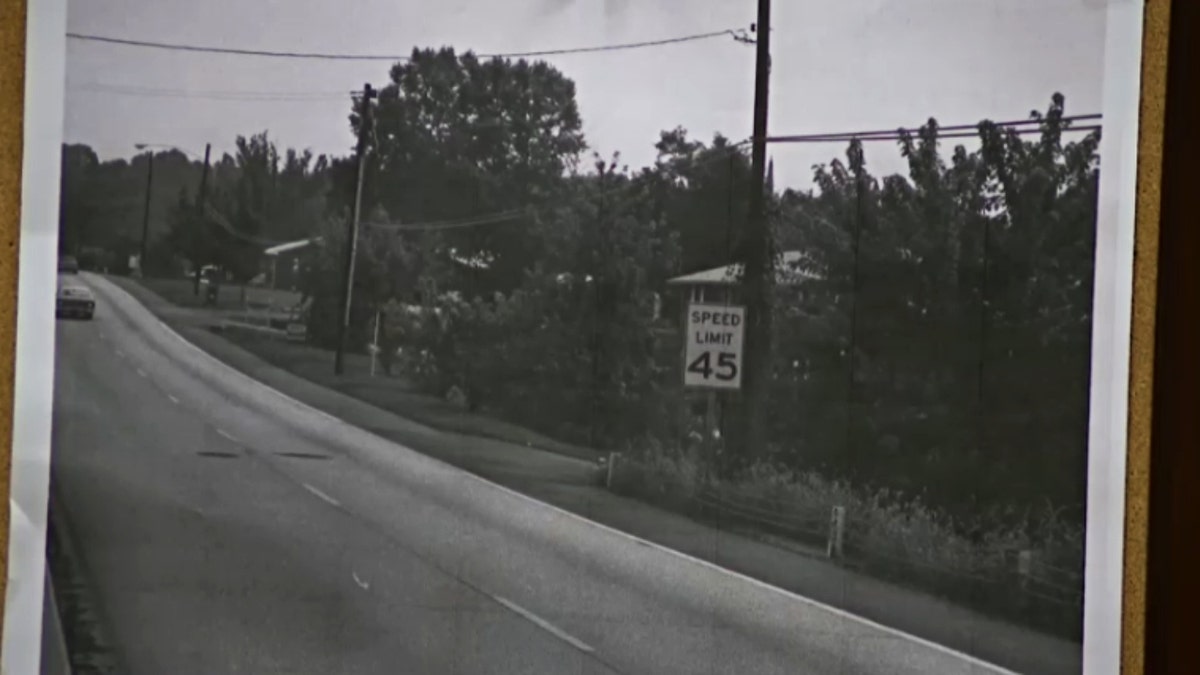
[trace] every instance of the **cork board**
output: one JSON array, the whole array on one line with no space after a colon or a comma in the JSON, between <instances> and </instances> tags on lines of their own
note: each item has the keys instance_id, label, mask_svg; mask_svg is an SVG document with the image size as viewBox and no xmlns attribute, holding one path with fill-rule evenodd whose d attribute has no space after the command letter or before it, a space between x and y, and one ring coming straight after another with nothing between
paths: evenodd
<instances>
[{"instance_id":1,"label":"cork board","mask_svg":"<svg viewBox=\"0 0 1200 675\"><path fill-rule=\"evenodd\" d=\"M1123 605L1123 672L1144 673L1144 628L1149 487L1149 454L1158 228L1168 27L1170 0L1147 0L1143 49L1141 117L1139 139L1138 187L1129 430L1124 592ZM0 44L3 48L0 69L0 239L0 348L5 354L0 360L0 432L5 450L0 453L0 483L4 492L0 501L0 550L8 552L9 488L11 449L18 242L20 215L24 81L25 0L0 0ZM0 592L7 578L7 555L0 555Z\"/></svg>"},{"instance_id":2,"label":"cork board","mask_svg":"<svg viewBox=\"0 0 1200 675\"><path fill-rule=\"evenodd\" d=\"M3 0L0 4L0 77L0 243L0 344L0 425L0 438L5 449L0 454L0 552L0 596L2 598L8 576L9 482L11 470L11 454L14 360L16 324L16 289L20 219L23 119L25 24L25 0ZM4 628L0 617L0 632Z\"/></svg>"},{"instance_id":3,"label":"cork board","mask_svg":"<svg viewBox=\"0 0 1200 675\"><path fill-rule=\"evenodd\" d=\"M1146 5L1143 52L1139 139L1139 158L1136 215L1128 441L1124 587L1122 629L1122 673L1145 673L1146 560L1147 562L1151 410L1152 405L1155 314L1167 60L1168 29L1170 10L1170 0L1149 0Z\"/></svg>"}]
</instances>

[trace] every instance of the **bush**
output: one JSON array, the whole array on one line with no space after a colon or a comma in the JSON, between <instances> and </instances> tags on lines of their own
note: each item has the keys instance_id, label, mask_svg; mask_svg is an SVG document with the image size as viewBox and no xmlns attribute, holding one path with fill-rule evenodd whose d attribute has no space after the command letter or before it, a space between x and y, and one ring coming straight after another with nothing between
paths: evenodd
<instances>
[{"instance_id":1,"label":"bush","mask_svg":"<svg viewBox=\"0 0 1200 675\"><path fill-rule=\"evenodd\" d=\"M735 478L722 480L706 474L698 453L648 443L625 454L613 471L613 491L749 533L783 536L800 544L823 548L828 536L831 508L845 507L844 547L847 564L891 580L1074 639L1080 636L1083 546L1083 531L1053 510L1016 520L1011 513L996 511L966 521L953 518L914 499L887 490L867 491L811 473L799 473L764 463L753 466ZM1017 556L1020 551L1032 551L1034 565L1028 578L1017 577Z\"/></svg>"}]
</instances>

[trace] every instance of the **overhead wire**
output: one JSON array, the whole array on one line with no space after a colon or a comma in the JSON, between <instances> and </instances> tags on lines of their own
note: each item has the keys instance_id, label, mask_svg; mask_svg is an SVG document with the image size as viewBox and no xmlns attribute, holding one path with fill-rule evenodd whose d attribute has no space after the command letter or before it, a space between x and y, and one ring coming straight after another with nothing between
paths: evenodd
<instances>
[{"instance_id":1,"label":"overhead wire","mask_svg":"<svg viewBox=\"0 0 1200 675\"><path fill-rule=\"evenodd\" d=\"M512 222L535 212L532 206L500 211L459 219L401 223L366 221L362 226L374 229L398 232L426 232L456 230ZM846 142L854 140L900 140L902 132L913 134L916 130L902 128L892 132L873 131L767 137L768 143L835 142ZM728 159L731 154L740 152L752 142L749 138L717 148L711 148L700 157L683 159L683 163L694 169ZM210 206L206 205L206 211L217 224L234 236L262 245L273 246L284 242L266 240L241 233ZM994 123L998 127L1021 135L1042 132L1040 126L1045 120L1032 119ZM958 138L978 136L979 131L967 132L966 129L977 129L978 125L963 125L938 127L938 138ZM606 198L646 187L634 174L620 185L601 191L599 195ZM1066 121L1099 119L1100 115L1080 115L1062 119ZM1100 125L1088 125L1083 127L1067 127L1064 131L1100 130ZM1040 125L1033 128L1019 128L1031 124Z\"/></svg>"},{"instance_id":2,"label":"overhead wire","mask_svg":"<svg viewBox=\"0 0 1200 675\"><path fill-rule=\"evenodd\" d=\"M198 45L152 41L74 32L67 32L66 37L72 40L173 51L276 58L328 60L369 61L411 61L411 54L402 55L283 51ZM477 54L478 58L522 58L581 54L630 50L671 45L725 37L736 39L745 32L736 28L653 40L583 47Z\"/></svg>"},{"instance_id":3,"label":"overhead wire","mask_svg":"<svg viewBox=\"0 0 1200 675\"><path fill-rule=\"evenodd\" d=\"M240 231L227 220L225 216L209 204L205 203L203 207L204 212L213 223L234 237L255 245L270 247L282 244L288 242L267 239L244 233Z\"/></svg>"},{"instance_id":4,"label":"overhead wire","mask_svg":"<svg viewBox=\"0 0 1200 675\"><path fill-rule=\"evenodd\" d=\"M456 220L431 221L410 223L393 223L373 221L364 222L363 225L374 229L394 231L421 231L425 232L451 230L480 226L512 221L530 213L533 209L527 208L513 209Z\"/></svg>"},{"instance_id":5,"label":"overhead wire","mask_svg":"<svg viewBox=\"0 0 1200 675\"><path fill-rule=\"evenodd\" d=\"M423 231L461 229L510 222L533 211L531 208L502 211L456 221L437 221L411 224L367 223L369 227L399 231ZM916 135L917 129L901 128L891 132L875 131L783 136L768 137L768 143L816 143L861 141L900 141L903 133ZM731 154L740 152L751 143L751 139L745 139L717 148L711 148L700 157L683 159L682 163L693 169L699 168L728 159ZM1041 126L1046 120L1032 118L1028 120L1012 120L992 123L997 127L1019 135L1026 135L1044 132ZM979 137L978 125L957 124L938 127L937 139ZM626 192L644 188L645 184L635 174L617 186L601 191L599 195L606 198L619 195ZM1087 132L1100 130L1102 125L1066 126L1063 131ZM1095 120L1100 118L1100 114L1088 114L1061 118L1066 122Z\"/></svg>"},{"instance_id":6,"label":"overhead wire","mask_svg":"<svg viewBox=\"0 0 1200 675\"><path fill-rule=\"evenodd\" d=\"M916 135L920 129L900 128L901 129L827 133L784 135L771 135L766 139L768 143L802 143L843 142L857 139L862 141L901 140L904 134ZM1042 133L1042 126L1048 119L1031 118L1026 120L1015 120L996 122L990 122L994 127L1011 131L1021 135ZM937 129L937 138L964 138L978 136L980 127L983 123L940 126ZM1085 114L1087 115L1065 116L1059 119L1069 125L1062 128L1062 132L1088 132L1100 130L1102 125L1097 124L1073 126L1073 122L1099 120L1103 116L1099 114Z\"/></svg>"},{"instance_id":7,"label":"overhead wire","mask_svg":"<svg viewBox=\"0 0 1200 675\"><path fill-rule=\"evenodd\" d=\"M280 92L244 90L195 90L172 88L164 88L96 82L69 83L68 88L86 92L151 97L195 99L195 98L232 101L274 102L333 101L351 97L355 92L350 90L340 91L300 91Z\"/></svg>"}]
</instances>

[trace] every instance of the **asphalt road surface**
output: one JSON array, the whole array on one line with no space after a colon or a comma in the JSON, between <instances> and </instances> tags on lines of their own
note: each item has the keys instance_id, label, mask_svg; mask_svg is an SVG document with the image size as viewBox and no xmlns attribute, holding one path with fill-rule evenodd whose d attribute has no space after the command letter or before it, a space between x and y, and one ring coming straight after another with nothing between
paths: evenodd
<instances>
[{"instance_id":1,"label":"asphalt road surface","mask_svg":"<svg viewBox=\"0 0 1200 675\"><path fill-rule=\"evenodd\" d=\"M528 499L307 408L225 367L178 338L121 290L101 279L84 275L99 299L94 322L59 321L53 472L56 492L122 673L137 675L431 673L676 674L863 674L998 673L999 669L609 530Z\"/></svg>"}]
</instances>

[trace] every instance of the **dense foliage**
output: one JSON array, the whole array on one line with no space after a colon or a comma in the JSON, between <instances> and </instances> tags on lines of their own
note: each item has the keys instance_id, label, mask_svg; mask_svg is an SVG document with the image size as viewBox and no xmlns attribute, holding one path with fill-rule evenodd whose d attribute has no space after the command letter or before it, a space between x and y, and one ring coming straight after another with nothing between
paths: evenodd
<instances>
[{"instance_id":1,"label":"dense foliage","mask_svg":"<svg viewBox=\"0 0 1200 675\"><path fill-rule=\"evenodd\" d=\"M981 122L979 149L943 148L934 119L897 144L908 163L908 175L872 176L857 142L840 159L815 168L812 190L772 192L770 202L778 250L802 251L820 279L777 288L776 359L770 397L770 457L751 469L786 475L810 472L951 513L966 537L997 522L1036 528L1046 514L1082 525L1093 249L1098 171L1097 134L1065 136L1064 100L1056 94L1033 137ZM698 417L679 384L678 294L665 283L675 275L734 262L746 214L750 164L743 148L722 137L699 143L678 128L662 133L655 165L630 171L615 158L588 162L573 82L547 63L477 58L446 49L418 51L392 69L374 112L353 308L353 346L365 348L375 313L385 310L384 343L400 349L395 371L442 395L454 387L469 405L597 448L669 453L688 449ZM314 299L309 332L315 342L330 345L336 323L346 219L353 191L354 161L278 151L265 135L238 139L238 152L213 167L210 201L227 221L220 227L194 207L200 167L177 153L162 155L171 171L155 203L153 241L176 259L223 264L248 279L264 242L322 235L306 290ZM101 162L84 146L64 147L63 246L119 250L133 240L145 182L138 160ZM478 219L477 227L453 227L464 219Z\"/></svg>"}]
</instances>

